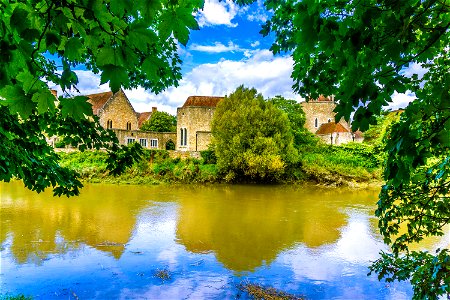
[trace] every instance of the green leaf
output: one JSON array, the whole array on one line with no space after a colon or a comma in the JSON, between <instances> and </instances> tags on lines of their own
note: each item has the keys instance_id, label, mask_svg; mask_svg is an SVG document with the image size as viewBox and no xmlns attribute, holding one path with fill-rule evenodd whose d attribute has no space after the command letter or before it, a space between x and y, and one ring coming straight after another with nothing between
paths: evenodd
<instances>
[{"instance_id":1,"label":"green leaf","mask_svg":"<svg viewBox=\"0 0 450 300\"><path fill-rule=\"evenodd\" d=\"M23 32L24 30L29 28L30 24L30 22L28 16L29 12L19 6L17 6L14 10L12 16L11 14L10 23L11 27L15 29L19 34Z\"/></svg>"},{"instance_id":2,"label":"green leaf","mask_svg":"<svg viewBox=\"0 0 450 300\"><path fill-rule=\"evenodd\" d=\"M86 118L86 116L93 116L92 105L87 101L88 97L84 96L77 96L73 98L64 98L60 97L60 101L62 109L61 110L63 117L70 117L78 121Z\"/></svg>"},{"instance_id":3,"label":"green leaf","mask_svg":"<svg viewBox=\"0 0 450 300\"><path fill-rule=\"evenodd\" d=\"M128 74L126 71L126 69L120 66L110 65L106 65L104 66L103 67L103 71L101 75L101 83L99 84L103 84L109 81L109 84L112 91L114 93L118 91L122 85L126 85L129 83L129 79Z\"/></svg>"},{"instance_id":4,"label":"green leaf","mask_svg":"<svg viewBox=\"0 0 450 300\"><path fill-rule=\"evenodd\" d=\"M176 13L178 18L184 25L193 30L198 30L200 29L198 23L195 18L192 14L192 10L188 8L180 7L181 8L177 8Z\"/></svg>"},{"instance_id":5,"label":"green leaf","mask_svg":"<svg viewBox=\"0 0 450 300\"><path fill-rule=\"evenodd\" d=\"M143 51L147 51L149 44L151 44L155 42L156 38L155 34L149 29L147 27L144 23L135 23L135 24L131 26L130 30L127 37L132 44L139 50Z\"/></svg>"},{"instance_id":6,"label":"green leaf","mask_svg":"<svg viewBox=\"0 0 450 300\"><path fill-rule=\"evenodd\" d=\"M0 97L6 99L1 102L8 106L12 114L18 113L21 117L25 119L31 115L32 111L35 107L35 104L31 101L30 97L27 97L24 92L20 87L16 86L7 86L0 91Z\"/></svg>"},{"instance_id":7,"label":"green leaf","mask_svg":"<svg viewBox=\"0 0 450 300\"><path fill-rule=\"evenodd\" d=\"M32 101L37 103L37 110L39 114L43 114L49 110L53 113L55 110L55 102L56 100L52 93L47 89L45 89L38 92L34 93L32 97Z\"/></svg>"},{"instance_id":8,"label":"green leaf","mask_svg":"<svg viewBox=\"0 0 450 300\"><path fill-rule=\"evenodd\" d=\"M26 71L23 71L19 73L16 78L18 81L22 82L23 86L23 90L26 92L29 92L33 85L38 79L39 78L35 78L30 72Z\"/></svg>"},{"instance_id":9,"label":"green leaf","mask_svg":"<svg viewBox=\"0 0 450 300\"><path fill-rule=\"evenodd\" d=\"M79 38L74 37L69 39L65 45L65 49L64 53L66 58L69 60L73 61L77 61L81 60L81 56L84 50Z\"/></svg>"}]
</instances>

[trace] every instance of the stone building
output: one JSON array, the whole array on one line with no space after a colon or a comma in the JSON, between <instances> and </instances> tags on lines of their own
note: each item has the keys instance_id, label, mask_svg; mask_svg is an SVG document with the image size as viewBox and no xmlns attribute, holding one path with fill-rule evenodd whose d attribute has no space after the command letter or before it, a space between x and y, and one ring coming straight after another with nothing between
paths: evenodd
<instances>
[{"instance_id":1,"label":"stone building","mask_svg":"<svg viewBox=\"0 0 450 300\"><path fill-rule=\"evenodd\" d=\"M151 132L145 132L139 130L143 123L151 118L152 114L157 111L157 107L153 107L151 112L136 113L136 112L122 89L116 93L108 92L87 95L88 101L92 105L93 113L99 117L101 126L108 129L112 129L115 133L118 139L120 144L129 144L135 141L145 148L160 149L175 149L176 132L167 133Z\"/></svg>"},{"instance_id":2,"label":"stone building","mask_svg":"<svg viewBox=\"0 0 450 300\"><path fill-rule=\"evenodd\" d=\"M102 127L109 129L113 129L138 130L138 116L122 89L114 94L111 92L107 92L95 94L87 95L88 101L92 105L93 113L98 116Z\"/></svg>"},{"instance_id":3,"label":"stone building","mask_svg":"<svg viewBox=\"0 0 450 300\"><path fill-rule=\"evenodd\" d=\"M351 130L350 124L343 119L342 119L337 123L335 123L335 114L334 110L336 106L334 96L330 96L326 97L322 95L317 99L312 99L307 102L302 102L301 104L306 116L305 126L310 132L315 134L322 139L325 143L329 143L337 145L354 141L359 142L361 141L360 135L354 134Z\"/></svg>"},{"instance_id":4,"label":"stone building","mask_svg":"<svg viewBox=\"0 0 450 300\"><path fill-rule=\"evenodd\" d=\"M211 122L217 105L224 97L202 96L189 96L183 106L177 109L177 137L176 150L183 151L199 151L206 150L211 141Z\"/></svg>"}]
</instances>

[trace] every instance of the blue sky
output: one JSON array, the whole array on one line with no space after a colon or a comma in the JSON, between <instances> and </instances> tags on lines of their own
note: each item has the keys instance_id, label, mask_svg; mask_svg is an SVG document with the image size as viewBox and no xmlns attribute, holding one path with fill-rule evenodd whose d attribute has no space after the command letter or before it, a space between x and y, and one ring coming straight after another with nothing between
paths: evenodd
<instances>
[{"instance_id":1,"label":"blue sky","mask_svg":"<svg viewBox=\"0 0 450 300\"><path fill-rule=\"evenodd\" d=\"M151 93L141 88L124 91L137 112L150 111L152 107L157 107L161 111L166 111L172 114L176 114L176 108L182 106L188 96L194 95L209 96L223 96L232 92L241 84L256 88L265 98L281 95L287 98L302 101L301 97L293 93L291 74L293 66L293 60L288 54L274 56L269 50L273 37L263 37L259 33L261 26L270 16L270 12L266 11L263 5L263 1L259 0L250 6L241 7L228 0L223 1L215 0L206 0L203 10L197 13L196 17L200 26L200 30L191 32L190 39L186 47L180 45L178 51L183 61L182 69L183 77L177 88L171 87L157 95ZM90 94L109 90L108 84L101 85L99 76L89 71L77 70L77 74L80 82L78 88L82 94ZM411 95L395 95L393 108L402 107L411 100Z\"/></svg>"}]
</instances>

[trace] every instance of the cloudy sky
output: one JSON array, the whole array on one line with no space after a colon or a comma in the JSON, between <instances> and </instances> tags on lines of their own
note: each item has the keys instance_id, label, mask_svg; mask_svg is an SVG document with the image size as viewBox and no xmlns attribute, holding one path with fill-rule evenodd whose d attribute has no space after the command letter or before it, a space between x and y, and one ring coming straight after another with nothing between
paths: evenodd
<instances>
[{"instance_id":1,"label":"cloudy sky","mask_svg":"<svg viewBox=\"0 0 450 300\"><path fill-rule=\"evenodd\" d=\"M161 111L166 111L172 114L176 114L176 108L182 106L188 96L192 95L213 96L223 96L230 93L242 84L248 87L255 87L265 98L281 95L287 98L302 101L301 97L293 93L291 74L293 66L293 59L288 55L280 55L274 56L269 50L273 37L263 37L259 33L262 24L269 18L270 14L263 7L263 1L259 0L251 6L241 7L228 0L223 1L215 0L206 0L204 9L197 14L197 19L201 30L191 32L190 39L186 47L180 45L179 53L183 61L182 69L183 77L176 89L172 87L157 95L141 88L124 91L137 112L150 111L154 105ZM82 94L90 94L109 90L108 84L100 85L100 77L92 72L80 70L77 73L80 82L78 88ZM407 94L394 95L394 103L391 108L405 107L414 95Z\"/></svg>"}]
</instances>

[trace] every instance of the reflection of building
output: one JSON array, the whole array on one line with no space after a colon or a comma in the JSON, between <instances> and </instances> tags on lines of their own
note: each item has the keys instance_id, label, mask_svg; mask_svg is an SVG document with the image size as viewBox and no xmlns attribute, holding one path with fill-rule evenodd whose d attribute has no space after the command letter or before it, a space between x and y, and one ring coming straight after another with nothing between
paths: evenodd
<instances>
[{"instance_id":1,"label":"reflection of building","mask_svg":"<svg viewBox=\"0 0 450 300\"><path fill-rule=\"evenodd\" d=\"M140 189L114 185L105 185L85 186L80 196L75 199L62 198L58 199L53 198L51 189L38 194L24 188L22 183L18 181L2 185L0 196L2 207L2 219L9 222L2 222L1 238L0 242L3 244L7 238L11 237L10 251L19 264L31 261L38 264L53 254L65 253L71 250L79 248L84 244L110 254L117 259L121 257L132 235L136 223L137 215L143 206L148 206L146 199L147 193Z\"/></svg>"},{"instance_id":2,"label":"reflection of building","mask_svg":"<svg viewBox=\"0 0 450 300\"><path fill-rule=\"evenodd\" d=\"M301 104L306 117L305 127L311 132L315 134L325 142L337 145L354 141L357 142L362 142L362 137L360 133L354 133L351 131L349 123L342 119L337 123L335 121L335 114L334 110L336 106L334 96L325 97L321 95L318 99L312 99L307 102L302 102Z\"/></svg>"},{"instance_id":3,"label":"reflection of building","mask_svg":"<svg viewBox=\"0 0 450 300\"><path fill-rule=\"evenodd\" d=\"M185 151L197 151L206 150L211 140L211 124L214 112L219 101L223 100L223 97L202 96L189 96L183 106L177 109L177 145L175 149Z\"/></svg>"}]
</instances>

